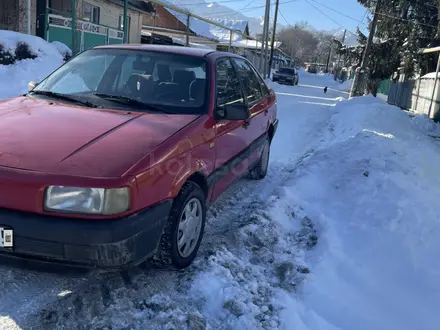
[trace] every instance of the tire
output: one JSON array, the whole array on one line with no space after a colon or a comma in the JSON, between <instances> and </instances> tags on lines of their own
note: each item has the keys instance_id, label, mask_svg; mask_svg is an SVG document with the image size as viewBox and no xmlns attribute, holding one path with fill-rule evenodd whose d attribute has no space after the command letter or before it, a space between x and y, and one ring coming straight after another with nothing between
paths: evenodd
<instances>
[{"instance_id":1,"label":"tire","mask_svg":"<svg viewBox=\"0 0 440 330\"><path fill-rule=\"evenodd\" d=\"M156 253L151 260L152 264L160 268L167 268L182 269L187 267L192 263L196 256L203 237L206 219L206 214L205 195L201 188L196 184L189 181L182 188L179 194L174 201L162 236ZM185 229L191 232L198 232L197 237L194 237L193 242L189 247L192 248L185 252L185 245L179 248L179 237L183 237L183 233L182 228L178 226L186 221L190 221L192 219L196 222L185 222L192 227ZM194 220L196 217L192 218L187 218L186 208L191 209L192 202L197 204L199 220Z\"/></svg>"},{"instance_id":2,"label":"tire","mask_svg":"<svg viewBox=\"0 0 440 330\"><path fill-rule=\"evenodd\" d=\"M262 153L257 163L249 172L249 176L251 179L258 180L262 180L267 175L268 167L270 152L270 140L268 136L265 141Z\"/></svg>"}]
</instances>

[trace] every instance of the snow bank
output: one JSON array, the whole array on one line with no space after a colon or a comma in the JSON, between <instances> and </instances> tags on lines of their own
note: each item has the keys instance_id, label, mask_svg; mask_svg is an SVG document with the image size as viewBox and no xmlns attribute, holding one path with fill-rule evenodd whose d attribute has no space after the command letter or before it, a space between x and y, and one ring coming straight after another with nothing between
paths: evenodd
<instances>
[{"instance_id":1,"label":"snow bank","mask_svg":"<svg viewBox=\"0 0 440 330\"><path fill-rule=\"evenodd\" d=\"M27 91L27 83L32 80L40 81L61 65L63 62L64 53L70 51L67 46L60 43L49 43L38 37L28 35L11 31L0 30L0 44L11 53L15 52L16 45L20 42L26 43L29 47L32 53L37 56L34 60L30 59L19 61L11 65L0 65L0 77L7 77L7 79L0 79L0 100L2 100L22 94Z\"/></svg>"},{"instance_id":2,"label":"snow bank","mask_svg":"<svg viewBox=\"0 0 440 330\"><path fill-rule=\"evenodd\" d=\"M27 44L30 48L33 54L39 57L51 57L55 59L60 58L61 52L55 47L41 38L34 36L20 33L12 31L0 30L0 42L4 47L4 49L14 54L16 47L18 43L22 42ZM56 43L59 45L62 43Z\"/></svg>"},{"instance_id":3,"label":"snow bank","mask_svg":"<svg viewBox=\"0 0 440 330\"><path fill-rule=\"evenodd\" d=\"M349 92L351 90L353 82L353 80L347 80L337 85L336 89L340 90L341 91L345 91Z\"/></svg>"},{"instance_id":4,"label":"snow bank","mask_svg":"<svg viewBox=\"0 0 440 330\"><path fill-rule=\"evenodd\" d=\"M422 78L429 79L435 79L436 75L436 72L432 72L427 74L426 73L423 77L422 75ZM439 75L436 77L440 77L440 72Z\"/></svg>"},{"instance_id":5,"label":"snow bank","mask_svg":"<svg viewBox=\"0 0 440 330\"><path fill-rule=\"evenodd\" d=\"M440 236L440 216L438 204L440 197L440 177L438 171L440 160L440 142L431 135L440 136L440 126L421 116L413 117L371 96L366 96L345 101L337 104L322 143L297 167L295 178L286 187L286 195L278 202L287 205L298 205L315 223L319 240L316 250L309 255L308 266L312 272L302 289L300 302L284 295L284 300L289 307L283 309L280 324L281 329L297 328L314 330L331 329L384 330L389 329L410 330L417 329L432 330L440 328L440 315L437 310L440 303L440 291L438 284L440 269L440 252L438 240Z\"/></svg>"}]
</instances>

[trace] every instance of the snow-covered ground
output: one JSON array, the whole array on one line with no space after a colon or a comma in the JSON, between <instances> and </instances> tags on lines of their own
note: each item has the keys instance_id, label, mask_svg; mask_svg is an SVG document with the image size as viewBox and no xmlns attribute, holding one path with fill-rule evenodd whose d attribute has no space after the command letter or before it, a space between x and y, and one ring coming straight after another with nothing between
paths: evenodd
<instances>
[{"instance_id":1,"label":"snow-covered ground","mask_svg":"<svg viewBox=\"0 0 440 330\"><path fill-rule=\"evenodd\" d=\"M205 237L195 264L185 271L175 272L136 268L127 272L107 274L62 274L0 266L0 329L218 329L383 330L427 330L440 328L440 290L437 283L440 278L440 250L437 243L440 232L440 178L436 172L440 159L440 127L423 117L413 117L372 97L345 100L347 93L337 90L338 83L326 76L300 73L300 86L272 85L278 96L280 125L271 149L270 168L267 178L259 182L244 179L236 183L209 211ZM323 86L330 89L324 95Z\"/></svg>"},{"instance_id":2,"label":"snow-covered ground","mask_svg":"<svg viewBox=\"0 0 440 330\"><path fill-rule=\"evenodd\" d=\"M69 48L60 42L49 43L40 38L11 31L0 30L0 43L5 51L15 52L16 47L18 42L23 42L27 44L32 52L37 58L33 60L29 59L19 61L12 65L0 65L0 101L26 92L27 88L28 82L32 80L39 81L44 78L57 68L63 63L63 56L67 53L71 52Z\"/></svg>"}]
</instances>

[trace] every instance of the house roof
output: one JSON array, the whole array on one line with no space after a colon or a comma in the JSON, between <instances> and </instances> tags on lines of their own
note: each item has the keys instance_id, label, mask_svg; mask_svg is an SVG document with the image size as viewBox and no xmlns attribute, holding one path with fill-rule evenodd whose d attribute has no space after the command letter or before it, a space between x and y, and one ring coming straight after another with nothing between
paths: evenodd
<instances>
[{"instance_id":1,"label":"house roof","mask_svg":"<svg viewBox=\"0 0 440 330\"><path fill-rule=\"evenodd\" d=\"M239 31L244 34L246 34L249 32L248 29L248 21L244 20L239 20L223 19L209 18L209 19L222 25L237 31Z\"/></svg>"},{"instance_id":2,"label":"house roof","mask_svg":"<svg viewBox=\"0 0 440 330\"><path fill-rule=\"evenodd\" d=\"M212 24L194 17L190 15L189 25L189 29L196 34L212 40L221 41L229 41L230 34L229 30L224 29ZM190 12L190 9L177 0L161 0L162 3L171 5L184 11ZM187 25L187 15L166 7L163 7L174 16L181 22L185 25ZM246 21L238 21L236 22L240 22L237 26L237 30L242 31L247 25ZM233 40L241 40L243 36L239 33L233 35ZM213 20L215 22L219 24L223 24L219 21ZM228 23L233 26L232 20ZM229 25L225 26L229 28ZM246 24L242 23L246 22Z\"/></svg>"}]
</instances>

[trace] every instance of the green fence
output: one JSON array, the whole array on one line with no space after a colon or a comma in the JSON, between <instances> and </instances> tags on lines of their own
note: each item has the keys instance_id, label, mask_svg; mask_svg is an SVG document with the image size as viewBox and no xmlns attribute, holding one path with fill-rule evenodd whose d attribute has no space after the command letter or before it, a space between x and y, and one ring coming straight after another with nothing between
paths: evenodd
<instances>
[{"instance_id":1,"label":"green fence","mask_svg":"<svg viewBox=\"0 0 440 330\"><path fill-rule=\"evenodd\" d=\"M105 26L92 23L80 20L76 20L76 33L75 48L72 44L72 18L54 14L48 14L48 20L47 39L49 42L58 41L67 45L75 53L91 48L95 46L110 44L123 44L123 31Z\"/></svg>"},{"instance_id":2,"label":"green fence","mask_svg":"<svg viewBox=\"0 0 440 330\"><path fill-rule=\"evenodd\" d=\"M383 94L388 96L389 94L391 84L391 80L390 79L386 79L381 81L377 90L377 93Z\"/></svg>"}]
</instances>

